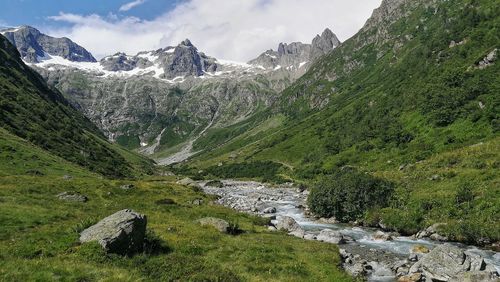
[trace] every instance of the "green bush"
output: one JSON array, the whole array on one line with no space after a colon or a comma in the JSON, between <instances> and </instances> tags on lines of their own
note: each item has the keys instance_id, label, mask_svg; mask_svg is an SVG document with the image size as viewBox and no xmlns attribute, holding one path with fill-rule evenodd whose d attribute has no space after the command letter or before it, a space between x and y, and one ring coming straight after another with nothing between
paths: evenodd
<instances>
[{"instance_id":1,"label":"green bush","mask_svg":"<svg viewBox=\"0 0 500 282\"><path fill-rule=\"evenodd\" d=\"M339 220L345 222L355 220L361 218L369 209L380 208L387 206L394 189L391 183L371 176L367 174L354 171L340 171L330 175L324 176L313 185L308 200L311 211L315 214L322 217L335 217Z\"/></svg>"}]
</instances>

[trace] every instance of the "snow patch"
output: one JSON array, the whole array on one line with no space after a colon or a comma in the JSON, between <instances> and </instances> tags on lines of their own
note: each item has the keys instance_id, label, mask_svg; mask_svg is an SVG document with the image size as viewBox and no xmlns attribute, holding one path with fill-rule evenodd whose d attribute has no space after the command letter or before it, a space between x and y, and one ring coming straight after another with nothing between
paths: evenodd
<instances>
[{"instance_id":1,"label":"snow patch","mask_svg":"<svg viewBox=\"0 0 500 282\"><path fill-rule=\"evenodd\" d=\"M299 69L300 68L307 64L308 63L306 60L305 62L301 62L299 65Z\"/></svg>"},{"instance_id":2,"label":"snow patch","mask_svg":"<svg viewBox=\"0 0 500 282\"><path fill-rule=\"evenodd\" d=\"M277 65L274 69L274 71L281 69L283 67L281 65Z\"/></svg>"}]
</instances>

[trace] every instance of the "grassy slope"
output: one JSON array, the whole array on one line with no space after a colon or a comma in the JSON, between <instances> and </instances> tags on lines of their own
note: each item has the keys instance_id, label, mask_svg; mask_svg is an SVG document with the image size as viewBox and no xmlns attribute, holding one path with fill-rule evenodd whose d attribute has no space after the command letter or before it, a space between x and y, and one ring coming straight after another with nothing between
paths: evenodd
<instances>
[{"instance_id":1,"label":"grassy slope","mask_svg":"<svg viewBox=\"0 0 500 282\"><path fill-rule=\"evenodd\" d=\"M59 92L50 89L40 76L22 62L17 51L4 37L0 35L0 126L17 135L28 140L49 151L65 159L107 176L116 177L128 177L145 172L151 173L153 167L152 162L135 154L127 152L107 142L95 126L80 113L69 105L69 104Z\"/></svg>"},{"instance_id":2,"label":"grassy slope","mask_svg":"<svg viewBox=\"0 0 500 282\"><path fill-rule=\"evenodd\" d=\"M379 174L397 183L397 195L391 212L376 213L397 230L410 233L433 222L444 221L457 224L453 230L449 230L450 236L463 241L476 242L483 237L500 240L500 225L491 219L500 217L498 206L498 138L500 67L498 62L483 70L473 67L492 50L500 47L499 29L500 29L499 7L492 0L453 0L439 3L438 8L417 8L405 17L388 26L388 36L373 41L374 30L362 31L320 61L303 77L291 87L284 91L280 106L287 117L280 127L265 131L257 140L251 140L243 135L220 147L198 156L192 161L192 165L201 168L212 166L216 163L246 162L268 160L286 164L295 170L288 172L295 179L312 182L316 176L346 165L352 165L363 171ZM471 185L475 197L469 210L464 210L453 202L462 185ZM454 154L462 164L457 166L420 165L440 158L445 159ZM309 107L315 100L328 98L330 105L319 112ZM398 171L399 167L407 164L416 164L414 172L408 174ZM481 142L486 143L477 154L471 154L468 147ZM449 45L452 40L459 42L465 39L465 44L450 49ZM441 175L441 181L429 181L428 177L436 174Z\"/></svg>"},{"instance_id":3,"label":"grassy slope","mask_svg":"<svg viewBox=\"0 0 500 282\"><path fill-rule=\"evenodd\" d=\"M45 151L5 131L0 129L0 235L0 281L47 281L61 279L65 281L164 281L168 280L229 281L351 281L350 277L339 270L338 250L335 245L306 241L280 233L269 232L263 224L265 220L211 204L212 198L186 187L174 184L174 178L150 178L133 182L116 181L104 179ZM163 251L153 255L141 254L128 258L104 254L96 244L79 244L77 230L126 207L148 215L148 227L163 244ZM219 217L238 224L244 233L236 236L220 234L214 229L199 226L195 220L208 216ZM55 195L64 191L77 191L90 197L88 203L71 203L58 200ZM174 205L159 205L154 202L166 198L174 200ZM125 183L133 183L137 189L125 191L118 187ZM204 203L200 207L189 204L193 199L203 199ZM74 179L64 180L62 175L72 175Z\"/></svg>"}]
</instances>

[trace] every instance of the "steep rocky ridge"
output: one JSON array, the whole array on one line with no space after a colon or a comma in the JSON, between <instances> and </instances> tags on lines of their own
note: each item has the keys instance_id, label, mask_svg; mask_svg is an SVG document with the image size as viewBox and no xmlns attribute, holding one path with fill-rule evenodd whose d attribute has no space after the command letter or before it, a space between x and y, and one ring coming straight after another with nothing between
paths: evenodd
<instances>
[{"instance_id":1,"label":"steep rocky ridge","mask_svg":"<svg viewBox=\"0 0 500 282\"><path fill-rule=\"evenodd\" d=\"M95 58L87 50L73 42L67 38L56 38L43 34L35 28L28 26L22 26L20 27L1 30L0 33L8 39L19 51L23 60L29 63L38 63L51 56L59 56L68 60L78 62L96 62Z\"/></svg>"}]
</instances>

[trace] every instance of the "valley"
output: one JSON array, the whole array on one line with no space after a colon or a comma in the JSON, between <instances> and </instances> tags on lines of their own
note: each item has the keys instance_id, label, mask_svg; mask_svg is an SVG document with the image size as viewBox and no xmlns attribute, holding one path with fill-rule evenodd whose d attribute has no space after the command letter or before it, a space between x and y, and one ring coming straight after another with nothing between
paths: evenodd
<instances>
[{"instance_id":1,"label":"valley","mask_svg":"<svg viewBox=\"0 0 500 282\"><path fill-rule=\"evenodd\" d=\"M358 32L342 42L328 26L308 42L273 43L278 49L262 50L245 63L211 56L188 39L131 54L121 52L97 57L71 38L51 36L30 25L0 28L0 281L292 281L491 282L500 280L500 66L498 61L500 44L500 5L493 0L382 0Z\"/></svg>"}]
</instances>

